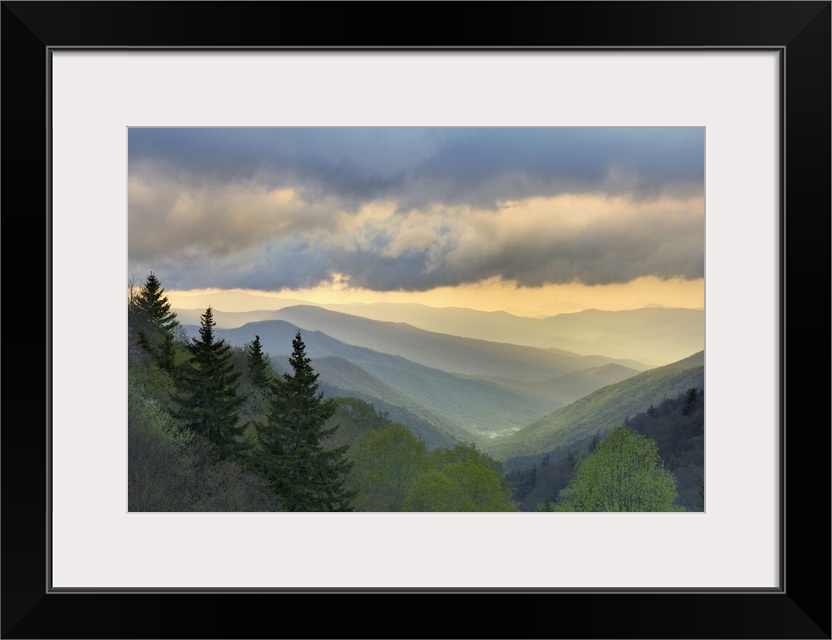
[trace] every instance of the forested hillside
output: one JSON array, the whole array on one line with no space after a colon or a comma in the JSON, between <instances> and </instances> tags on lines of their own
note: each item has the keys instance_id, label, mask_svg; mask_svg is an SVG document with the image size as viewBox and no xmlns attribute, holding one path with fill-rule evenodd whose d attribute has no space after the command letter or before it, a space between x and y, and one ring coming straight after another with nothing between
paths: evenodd
<instances>
[{"instance_id":1,"label":"forested hillside","mask_svg":"<svg viewBox=\"0 0 832 640\"><path fill-rule=\"evenodd\" d=\"M424 440L430 449L451 446L456 442L469 440L480 441L478 437L465 430L434 409L413 399L396 388L341 357L328 356L312 359L313 366L319 374L319 388L325 397L340 398L354 398L368 402L397 422L404 424L417 436ZM278 356L271 359L272 364L276 371L283 373L289 371L288 356Z\"/></svg>"},{"instance_id":2,"label":"forested hillside","mask_svg":"<svg viewBox=\"0 0 832 640\"><path fill-rule=\"evenodd\" d=\"M273 319L232 330L218 331L211 306L202 311L199 327L183 327L152 272L143 286L130 288L128 353L129 511L459 511L702 510L704 503L704 442L703 353L642 374L611 362L535 382L500 376L492 380L462 376L340 341L320 332L308 332L319 357L311 358L301 328ZM542 414L546 396L580 399L537 419L508 437L490 439L469 431L480 415L493 414L515 421ZM621 468L622 460L638 461Z\"/></svg>"},{"instance_id":3,"label":"forested hillside","mask_svg":"<svg viewBox=\"0 0 832 640\"><path fill-rule=\"evenodd\" d=\"M653 404L657 405L667 399L675 397L690 388L702 388L704 384L704 352L700 352L683 360L630 377L620 382L599 389L565 407L560 408L511 435L490 441L486 450L512 470L536 464L546 456L560 457L566 454L567 450L588 443L594 436L603 434Z\"/></svg>"},{"instance_id":4,"label":"forested hillside","mask_svg":"<svg viewBox=\"0 0 832 640\"><path fill-rule=\"evenodd\" d=\"M673 474L677 493L676 503L689 511L702 511L704 507L704 395L702 389L692 388L675 397L666 399L657 405L650 404L646 409L621 423L633 432L650 438L656 445L656 450L664 468ZM516 500L522 511L532 511L556 505L560 494L574 479L576 470L584 459L596 449L602 439L595 435L588 444L569 448L562 457L546 456L538 464L511 472L508 476Z\"/></svg>"},{"instance_id":5,"label":"forested hillside","mask_svg":"<svg viewBox=\"0 0 832 640\"><path fill-rule=\"evenodd\" d=\"M409 398L438 412L448 422L455 424L470 433L470 437L476 440L492 433L501 433L522 427L559 406L556 401L542 399L534 393L481 378L461 375L426 366L401 357L346 343L319 331L303 331L310 358L333 356L349 362L398 390ZM265 351L275 355L287 355L292 336L301 329L280 319L248 324L237 329L217 330L217 335L237 346L245 346L259 334ZM190 327L188 335L196 335L198 328ZM446 428L441 424L434 423L440 429Z\"/></svg>"},{"instance_id":6,"label":"forested hillside","mask_svg":"<svg viewBox=\"0 0 832 640\"><path fill-rule=\"evenodd\" d=\"M143 287L129 290L129 420L129 511L517 511L500 464L471 442L456 441L451 434L426 430L433 445L370 403L355 397L325 397L299 330L293 336L287 366L276 371L258 336L243 347L233 347L216 335L211 306L201 314L198 336L185 336L157 278L151 273ZM344 370L344 363L331 358L326 364Z\"/></svg>"}]
</instances>

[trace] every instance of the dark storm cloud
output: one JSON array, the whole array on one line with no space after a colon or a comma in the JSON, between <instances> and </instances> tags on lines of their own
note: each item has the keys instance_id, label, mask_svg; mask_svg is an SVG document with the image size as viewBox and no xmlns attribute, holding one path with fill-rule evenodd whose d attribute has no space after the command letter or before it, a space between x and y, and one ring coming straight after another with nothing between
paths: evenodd
<instances>
[{"instance_id":1,"label":"dark storm cloud","mask_svg":"<svg viewBox=\"0 0 832 640\"><path fill-rule=\"evenodd\" d=\"M136 262L133 266L135 273L145 273L153 270L164 278L167 287L173 289L212 288L239 288L269 291L288 289L311 288L330 281L335 274L349 274L351 285L380 291L401 290L421 291L447 283L448 275L438 274L426 278L422 272L424 267L424 252L399 258L381 256L373 252L352 252L339 247L311 248L305 243L294 240L276 242L245 261L246 268L242 269L227 265L213 258L197 257L191 261L165 260L154 262Z\"/></svg>"},{"instance_id":2,"label":"dark storm cloud","mask_svg":"<svg viewBox=\"0 0 832 640\"><path fill-rule=\"evenodd\" d=\"M438 202L491 207L504 200L563 193L604 192L650 197L667 190L680 190L686 194L701 191L704 174L704 130L700 128L465 128L443 129L401 128L339 128L215 129L190 128L184 129L129 129L131 174L139 173L150 164L160 165L193 181L253 181L267 188L294 187L310 200L329 195L355 205L368 200L395 199L405 211Z\"/></svg>"},{"instance_id":3,"label":"dark storm cloud","mask_svg":"<svg viewBox=\"0 0 832 640\"><path fill-rule=\"evenodd\" d=\"M641 276L698 278L704 275L704 131L696 128L560 129L130 129L129 134L129 254L131 271L164 274L168 288L233 287L269 290L312 287L340 274L352 285L377 290L424 290L500 277L527 286L578 281L590 284L625 282Z\"/></svg>"},{"instance_id":4,"label":"dark storm cloud","mask_svg":"<svg viewBox=\"0 0 832 640\"><path fill-rule=\"evenodd\" d=\"M482 211L450 216L447 212L392 214L385 218L371 217L349 227L354 218L339 227L298 230L239 251L224 254L192 251L171 252L155 260L137 259L133 261L139 271L156 270L174 288L226 287L268 290L306 288L346 277L351 286L380 291L424 291L437 287L472 283L495 277L529 287L578 281L589 285L627 282L647 274L663 278L701 278L704 274L704 228L699 201L681 202L666 200L648 205L620 202L611 204L603 199L572 198L557 209L546 199L511 213ZM569 210L576 205L583 205L579 214Z\"/></svg>"}]
</instances>

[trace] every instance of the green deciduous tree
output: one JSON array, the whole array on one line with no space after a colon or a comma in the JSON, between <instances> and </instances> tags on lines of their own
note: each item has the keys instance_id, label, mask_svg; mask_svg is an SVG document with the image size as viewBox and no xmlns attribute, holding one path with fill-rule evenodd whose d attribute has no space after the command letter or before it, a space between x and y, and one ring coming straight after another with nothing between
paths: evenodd
<instances>
[{"instance_id":1,"label":"green deciduous tree","mask_svg":"<svg viewBox=\"0 0 832 640\"><path fill-rule=\"evenodd\" d=\"M518 511L517 505L513 502L510 488L501 474L501 465L488 455L480 451L472 443L460 443L451 448L434 451L432 455L437 467L423 474L413 485L404 504L404 511L491 512Z\"/></svg>"},{"instance_id":2,"label":"green deciduous tree","mask_svg":"<svg viewBox=\"0 0 832 640\"><path fill-rule=\"evenodd\" d=\"M623 511L634 512L657 511L681 511L685 509L676 504L677 493L675 476L665 469L659 455L656 443L649 437L635 433L625 426L620 426L609 431L606 437L597 445L596 449L581 462L570 485L559 493L555 511Z\"/></svg>"},{"instance_id":3,"label":"green deciduous tree","mask_svg":"<svg viewBox=\"0 0 832 640\"><path fill-rule=\"evenodd\" d=\"M150 354L156 363L162 368L169 371L173 370L175 358L175 332L179 325L176 314L171 311L171 306L157 277L151 272L142 288L136 292L131 286L128 310L131 330L136 332L139 345Z\"/></svg>"},{"instance_id":4,"label":"green deciduous tree","mask_svg":"<svg viewBox=\"0 0 832 640\"><path fill-rule=\"evenodd\" d=\"M243 469L237 460L217 461L208 442L191 431L179 428L158 398L154 396L148 385L138 381L133 375L136 370L131 368L128 377L128 510L177 512L188 511L276 511L281 509L265 480Z\"/></svg>"},{"instance_id":5,"label":"green deciduous tree","mask_svg":"<svg viewBox=\"0 0 832 640\"><path fill-rule=\"evenodd\" d=\"M274 379L271 403L265 422L256 424L257 436L260 447L258 466L271 483L275 492L288 511L350 511L351 492L343 485L351 464L345 457L347 446L325 448L324 443L339 427L327 427L327 422L336 410L333 400L323 400L323 394L318 392L318 374L314 372L299 330L293 341L293 351L289 360L292 371Z\"/></svg>"},{"instance_id":6,"label":"green deciduous tree","mask_svg":"<svg viewBox=\"0 0 832 640\"><path fill-rule=\"evenodd\" d=\"M404 425L392 424L380 429L374 429L363 434L350 448L348 457L354 464L347 478L347 487L356 492L352 502L356 511L382 511L391 512L402 511L410 489L420 476L429 468L430 462L424 441L416 437Z\"/></svg>"},{"instance_id":7,"label":"green deciduous tree","mask_svg":"<svg viewBox=\"0 0 832 640\"><path fill-rule=\"evenodd\" d=\"M231 358L231 349L225 341L215 339L213 313L210 306L201 317L199 338L193 338L187 348L190 358L177 370L176 416L184 426L208 439L214 446L218 455L222 458L234 456L242 446L240 440L244 428L239 415L239 407L246 398L237 393L237 386L241 373L235 373Z\"/></svg>"}]
</instances>

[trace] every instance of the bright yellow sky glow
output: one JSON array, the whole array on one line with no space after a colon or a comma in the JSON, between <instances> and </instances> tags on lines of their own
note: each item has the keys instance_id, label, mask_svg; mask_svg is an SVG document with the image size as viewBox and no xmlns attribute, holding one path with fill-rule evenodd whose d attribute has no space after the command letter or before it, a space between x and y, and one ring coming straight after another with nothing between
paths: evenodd
<instances>
[{"instance_id":1,"label":"bright yellow sky glow","mask_svg":"<svg viewBox=\"0 0 832 640\"><path fill-rule=\"evenodd\" d=\"M288 305L281 299L291 299L293 305L299 300L315 304L368 303L382 302L415 303L436 307L463 307L484 311L503 310L516 315L534 317L548 316L591 308L606 310L620 310L641 308L653 303L671 307L704 308L704 280L663 280L653 277L643 277L625 284L587 286L579 284L552 285L536 288L515 288L512 284L493 279L474 284L438 288L423 292L381 292L349 288L341 282L309 289L272 292L237 290L222 291L218 290L166 291L166 295L174 308L200 308L209 304L220 311L244 311L278 309Z\"/></svg>"}]
</instances>

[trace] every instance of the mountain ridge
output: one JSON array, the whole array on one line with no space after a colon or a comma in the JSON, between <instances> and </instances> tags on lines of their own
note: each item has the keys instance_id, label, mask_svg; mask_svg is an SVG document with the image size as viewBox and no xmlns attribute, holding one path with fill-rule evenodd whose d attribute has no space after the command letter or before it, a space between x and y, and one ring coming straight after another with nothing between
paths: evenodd
<instances>
[{"instance_id":1,"label":"mountain ridge","mask_svg":"<svg viewBox=\"0 0 832 640\"><path fill-rule=\"evenodd\" d=\"M668 364L704 348L704 308L691 308L650 305L636 309L618 310L587 309L541 317L519 316L506 311L483 311L458 307L433 307L418 303L392 303L388 302L317 304L302 300L250 296L248 298L269 301L269 309L245 312L228 312L214 308L217 327L225 328L240 327L248 320L283 319L278 312L295 307L310 307L380 322L405 323L417 329L458 337L544 349L560 349L581 356L600 355L638 369L622 360L636 360L644 368ZM185 308L174 306L174 311L181 314L183 324L198 322L199 309ZM206 301L212 297L208 294L203 294Z\"/></svg>"},{"instance_id":2,"label":"mountain ridge","mask_svg":"<svg viewBox=\"0 0 832 640\"><path fill-rule=\"evenodd\" d=\"M638 361L621 361L603 356L559 353L535 347L463 337L420 329L404 322L377 321L307 305L284 308L275 312L273 318L289 322L303 329L320 331L343 342L402 357L422 365L461 375L492 376L503 376L525 381L545 380L574 371L613 362L639 370L650 368Z\"/></svg>"},{"instance_id":3,"label":"mountain ridge","mask_svg":"<svg viewBox=\"0 0 832 640\"><path fill-rule=\"evenodd\" d=\"M624 422L628 417L647 410L650 404L657 404L667 397L674 397L692 387L699 388L704 387L704 350L674 363L641 373L617 383L600 388L568 405L557 409L510 435L488 441L486 448L490 454L507 463L513 459L527 459L557 452L588 441L595 435L601 435L610 428Z\"/></svg>"},{"instance_id":4,"label":"mountain ridge","mask_svg":"<svg viewBox=\"0 0 832 640\"><path fill-rule=\"evenodd\" d=\"M234 346L246 346L259 334L263 350L272 356L288 355L288 347L297 330L301 330L308 356L313 359L328 356L338 356L356 365L417 401L430 407L467 431L482 434L515 429L542 415L549 413L558 403L543 401L533 395L508 390L486 380L468 378L412 362L400 356L380 353L367 348L346 344L320 331L305 331L283 320L269 320L249 324L235 329L214 329L216 337L224 339ZM192 336L197 335L198 327L186 324L185 329Z\"/></svg>"}]
</instances>

